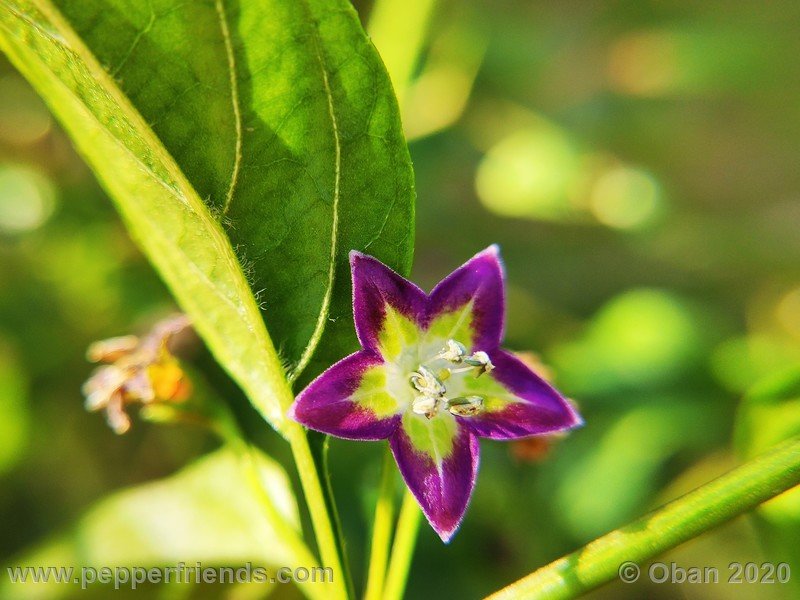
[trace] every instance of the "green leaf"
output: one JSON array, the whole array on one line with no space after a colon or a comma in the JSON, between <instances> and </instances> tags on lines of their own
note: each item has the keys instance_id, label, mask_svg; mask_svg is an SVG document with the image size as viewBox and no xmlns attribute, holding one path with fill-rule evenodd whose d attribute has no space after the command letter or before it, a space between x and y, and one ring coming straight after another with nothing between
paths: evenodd
<instances>
[{"instance_id":1,"label":"green leaf","mask_svg":"<svg viewBox=\"0 0 800 600\"><path fill-rule=\"evenodd\" d=\"M241 566L248 562L269 566L297 565L300 560L275 532L244 473L239 457L231 449L223 449L204 457L169 478L115 493L88 510L71 530L12 560L14 566L156 567L175 566L182 562L190 566L199 561L206 566ZM260 453L257 459L257 470L261 486L285 519L295 528L299 527L298 511L287 476L280 466ZM21 586L4 577L0 589L0 597L58 597L75 592L73 586L53 583L48 586Z\"/></svg>"},{"instance_id":2,"label":"green leaf","mask_svg":"<svg viewBox=\"0 0 800 600\"><path fill-rule=\"evenodd\" d=\"M61 16L47 4L5 0L0 3L0 47L46 100L116 203L130 231L161 274L219 362L230 372L261 412L276 428L285 429L287 422L284 413L291 400L279 362L245 278L226 236L155 135Z\"/></svg>"},{"instance_id":3,"label":"green leaf","mask_svg":"<svg viewBox=\"0 0 800 600\"><path fill-rule=\"evenodd\" d=\"M294 377L306 365L326 328L324 366L353 349L355 341L352 324L347 255L351 249L365 250L403 272L410 267L412 244L413 175L392 89L383 65L347 0L208 0L194 3L181 0L54 0L74 28L148 123L225 229L258 296L270 334Z\"/></svg>"},{"instance_id":4,"label":"green leaf","mask_svg":"<svg viewBox=\"0 0 800 600\"><path fill-rule=\"evenodd\" d=\"M285 435L291 394L285 382L283 361L294 380L314 356L312 374L354 347L347 254L351 248L366 250L401 271L407 271L411 257L413 198L412 173L388 76L346 0L272 0L259 3L101 0L60 3L64 16L47 0L0 0L0 47L49 104L116 203L130 231L161 274L217 358L269 422Z\"/></svg>"}]
</instances>

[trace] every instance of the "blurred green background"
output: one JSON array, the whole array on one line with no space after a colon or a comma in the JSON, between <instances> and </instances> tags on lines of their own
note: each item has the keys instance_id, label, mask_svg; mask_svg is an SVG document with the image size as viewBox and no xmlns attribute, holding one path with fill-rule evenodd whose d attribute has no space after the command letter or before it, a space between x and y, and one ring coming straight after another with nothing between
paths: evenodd
<instances>
[{"instance_id":1,"label":"blurred green background","mask_svg":"<svg viewBox=\"0 0 800 600\"><path fill-rule=\"evenodd\" d=\"M724 471L800 427L800 275L800 4L789 0L685 2L381 0L356 4L392 74L401 102L417 178L418 212L415 280L428 288L471 255L494 241L501 245L508 276L507 347L534 354L561 389L578 403L588 425L565 439L544 445L483 443L481 475L463 528L448 548L423 526L408 597L477 598ZM84 412L80 388L92 369L83 354L92 340L139 331L174 306L167 291L130 240L106 196L32 89L2 60L0 66L0 562L5 564L68 527L96 501L114 490L169 475L218 444L202 430L137 422L126 436L114 436L100 416ZM796 492L672 552L662 560L688 566L717 566L725 580L730 562L790 561L799 580L800 499ZM334 482L357 580L362 576L381 446L336 441L330 450ZM598 598L791 598L798 588L779 586L613 584L593 594ZM286 450L202 349L187 355L214 393L230 401L248 430L276 459L287 460ZM222 585L201 589L147 590L168 597L224 597L234 593ZM297 590L283 585L273 596L295 598Z\"/></svg>"}]
</instances>

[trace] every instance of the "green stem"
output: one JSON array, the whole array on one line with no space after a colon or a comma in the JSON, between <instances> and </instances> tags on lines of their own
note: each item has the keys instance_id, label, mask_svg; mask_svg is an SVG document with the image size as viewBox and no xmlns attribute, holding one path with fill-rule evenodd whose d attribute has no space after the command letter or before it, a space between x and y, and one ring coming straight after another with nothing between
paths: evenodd
<instances>
[{"instance_id":1,"label":"green stem","mask_svg":"<svg viewBox=\"0 0 800 600\"><path fill-rule=\"evenodd\" d=\"M308 431L307 435L312 454L322 483L327 510L331 521L339 555L343 560L342 564L344 581L349 596L354 598L355 594L351 573L347 559L346 542L341 521L335 500L328 458L330 436L314 431Z\"/></svg>"},{"instance_id":2,"label":"green stem","mask_svg":"<svg viewBox=\"0 0 800 600\"><path fill-rule=\"evenodd\" d=\"M332 569L334 576L329 597L337 599L348 599L345 571L340 560L339 547L328 509L322 484L314 459L305 430L298 425L289 427L286 436L289 442L297 469L312 522L323 565Z\"/></svg>"},{"instance_id":3,"label":"green stem","mask_svg":"<svg viewBox=\"0 0 800 600\"><path fill-rule=\"evenodd\" d=\"M380 485L376 505L369 561L365 600L379 600L383 591L386 574L389 550L392 532L392 522L395 510L394 492L395 472L395 466L391 451L386 447L384 454Z\"/></svg>"},{"instance_id":4,"label":"green stem","mask_svg":"<svg viewBox=\"0 0 800 600\"><path fill-rule=\"evenodd\" d=\"M383 600L400 600L404 593L421 519L421 512L416 500L407 489L401 507L395 534L395 539L392 549Z\"/></svg>"},{"instance_id":5,"label":"green stem","mask_svg":"<svg viewBox=\"0 0 800 600\"><path fill-rule=\"evenodd\" d=\"M490 596L491 600L521 599L556 599L573 598L616 578L622 565L627 562L642 563L734 517L750 510L769 499L800 483L800 437L796 437L634 522L597 539L581 549L555 561Z\"/></svg>"},{"instance_id":6,"label":"green stem","mask_svg":"<svg viewBox=\"0 0 800 600\"><path fill-rule=\"evenodd\" d=\"M317 566L319 562L305 542L301 534L295 527L280 511L264 487L257 463L257 450L247 442L228 405L218 399L210 401L204 380L197 374L193 379L195 383L195 394L192 401L197 405L198 413L172 414L173 419L195 416L194 420L210 428L226 444L235 451L241 462L244 474L277 538L289 549L295 566L309 568ZM324 583L307 581L301 582L296 583L307 597L316 600L330 597L329 591Z\"/></svg>"},{"instance_id":7,"label":"green stem","mask_svg":"<svg viewBox=\"0 0 800 600\"><path fill-rule=\"evenodd\" d=\"M296 529L285 519L264 489L252 449L247 444L239 443L236 447L244 466L246 476L251 487L257 495L258 499L277 538L290 549L295 563L297 567L311 568L319 563L317 559L308 548ZM308 598L315 600L322 600L328 598L330 594L325 584L310 581L298 582L297 584Z\"/></svg>"},{"instance_id":8,"label":"green stem","mask_svg":"<svg viewBox=\"0 0 800 600\"><path fill-rule=\"evenodd\" d=\"M328 597L334 600L347 600L350 596L348 589L349 572L344 568L343 555L340 551L340 540L333 522L327 501L326 488L323 483L306 431L299 423L289 420L284 425L282 433L290 446L311 520L323 568L330 567L333 573L333 580L327 584L330 588ZM294 397L289 379L285 377L275 381L272 391L284 411L288 410L294 401Z\"/></svg>"}]
</instances>

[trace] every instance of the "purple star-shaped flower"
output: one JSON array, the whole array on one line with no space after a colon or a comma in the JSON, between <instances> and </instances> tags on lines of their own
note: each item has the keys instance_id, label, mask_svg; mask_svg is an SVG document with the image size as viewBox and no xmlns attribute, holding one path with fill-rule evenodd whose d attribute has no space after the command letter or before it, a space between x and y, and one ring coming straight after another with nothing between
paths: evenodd
<instances>
[{"instance_id":1,"label":"purple star-shaped flower","mask_svg":"<svg viewBox=\"0 0 800 600\"><path fill-rule=\"evenodd\" d=\"M561 395L513 355L500 348L504 326L504 277L497 246L491 246L451 273L428 294L375 259L355 251L350 253L355 327L362 349L333 365L298 395L290 415L305 426L337 437L359 440L387 439L403 477L433 528L445 542L450 540L462 520L474 487L479 461L478 437L506 440L569 429L582 424L581 418Z\"/></svg>"}]
</instances>

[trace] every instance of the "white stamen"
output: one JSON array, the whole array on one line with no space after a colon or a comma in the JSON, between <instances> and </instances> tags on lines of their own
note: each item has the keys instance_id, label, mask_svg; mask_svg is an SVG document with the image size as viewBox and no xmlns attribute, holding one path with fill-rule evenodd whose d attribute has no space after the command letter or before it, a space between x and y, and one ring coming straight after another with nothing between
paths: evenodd
<instances>
[{"instance_id":1,"label":"white stamen","mask_svg":"<svg viewBox=\"0 0 800 600\"><path fill-rule=\"evenodd\" d=\"M424 415L429 419L436 415L438 411L440 400L438 397L423 396L419 396L412 402L412 410L415 414Z\"/></svg>"},{"instance_id":2,"label":"white stamen","mask_svg":"<svg viewBox=\"0 0 800 600\"><path fill-rule=\"evenodd\" d=\"M409 379L413 387L424 396L430 396L434 397L443 396L446 391L445 387L439 379L428 369L424 366L420 365L417 371L411 374Z\"/></svg>"},{"instance_id":3,"label":"white stamen","mask_svg":"<svg viewBox=\"0 0 800 600\"><path fill-rule=\"evenodd\" d=\"M448 401L448 409L451 414L458 416L473 416L482 412L484 405L484 398L480 396L466 396L464 397L459 397Z\"/></svg>"},{"instance_id":4,"label":"white stamen","mask_svg":"<svg viewBox=\"0 0 800 600\"><path fill-rule=\"evenodd\" d=\"M453 374L477 371L476 376L492 370L494 366L486 352L478 351L470 355L464 345L455 340L450 339L446 341L445 346L433 359L443 359L454 365L464 365L457 368L446 368L441 370L438 376L422 364L409 375L409 382L417 393L411 403L412 412L430 419L437 415L440 410L448 410L451 414L462 417L468 417L481 413L484 408L484 398L480 396L461 396L451 400L446 397L447 389L443 382L448 380Z\"/></svg>"},{"instance_id":5,"label":"white stamen","mask_svg":"<svg viewBox=\"0 0 800 600\"><path fill-rule=\"evenodd\" d=\"M463 358L467 355L467 351L463 344L460 343L455 340L449 339L446 343L445 347L437 356L437 357L457 364L462 362Z\"/></svg>"},{"instance_id":6,"label":"white stamen","mask_svg":"<svg viewBox=\"0 0 800 600\"><path fill-rule=\"evenodd\" d=\"M464 359L464 363L479 369L478 375L489 372L495 368L487 353L483 351L478 351L473 353L470 357Z\"/></svg>"}]
</instances>

